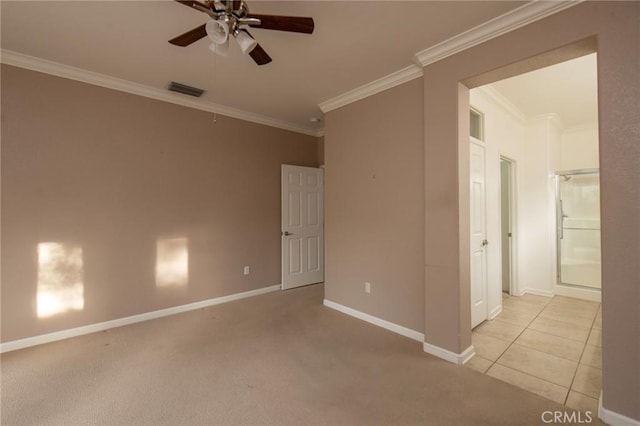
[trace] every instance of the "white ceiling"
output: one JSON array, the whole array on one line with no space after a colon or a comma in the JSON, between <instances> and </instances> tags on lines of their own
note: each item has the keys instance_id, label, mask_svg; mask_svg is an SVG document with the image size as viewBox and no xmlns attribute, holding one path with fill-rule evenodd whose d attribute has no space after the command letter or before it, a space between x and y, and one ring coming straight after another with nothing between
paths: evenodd
<instances>
[{"instance_id":1,"label":"white ceiling","mask_svg":"<svg viewBox=\"0 0 640 426\"><path fill-rule=\"evenodd\" d=\"M597 60L596 53L500 81L489 85L497 90L528 118L544 114L553 113L558 114L563 124L568 127L597 122Z\"/></svg>"},{"instance_id":2,"label":"white ceiling","mask_svg":"<svg viewBox=\"0 0 640 426\"><path fill-rule=\"evenodd\" d=\"M201 40L186 48L170 45L168 40L206 21L207 16L172 1L3 1L1 5L1 44L4 49L84 69L160 89L172 80L207 90L204 100L281 120L311 129L323 127L322 123L312 124L309 118L322 116L318 104L410 65L414 54L522 5L523 1L282 1L278 2L249 0L251 12L314 17L315 33L310 35L255 29L251 32L273 59L272 63L259 67L233 45L229 57L217 57L209 51L207 40Z\"/></svg>"}]
</instances>

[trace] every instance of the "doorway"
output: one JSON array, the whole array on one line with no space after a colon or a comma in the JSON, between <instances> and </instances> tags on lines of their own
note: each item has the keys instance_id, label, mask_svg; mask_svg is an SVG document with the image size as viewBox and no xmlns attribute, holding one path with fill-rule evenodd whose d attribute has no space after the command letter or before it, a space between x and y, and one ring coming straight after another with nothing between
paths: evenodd
<instances>
[{"instance_id":1,"label":"doorway","mask_svg":"<svg viewBox=\"0 0 640 426\"><path fill-rule=\"evenodd\" d=\"M598 168L598 145L596 55L592 54L560 64L470 90L470 105L482 111L485 123L484 144L486 149L487 239L498 243L498 247L489 246L487 258L489 311L500 310L477 328L472 320L472 341L477 357L470 367L571 407L577 406L576 395L597 407L600 387L596 385L589 389L580 387L585 378L599 384L602 376L601 353L601 310L598 301L577 299L576 286L594 282L588 278L599 265L599 219L595 213L599 211L599 195L596 170L572 170L572 166ZM574 294L557 297L559 284L568 282ZM555 396L541 391L542 386L563 388ZM545 360L539 368L526 361L537 358ZM524 376L504 375L504 371L518 371ZM567 346L573 346L574 353L563 352ZM564 209L556 210L556 204L565 204ZM473 203L470 207L473 228ZM473 157L473 145L468 154ZM531 385L532 376L538 382ZM548 374L552 368L557 374Z\"/></svg>"},{"instance_id":2,"label":"doorway","mask_svg":"<svg viewBox=\"0 0 640 426\"><path fill-rule=\"evenodd\" d=\"M551 297L555 294L600 301L598 292L562 285L558 278L561 270L556 211L556 174L560 170L595 169L599 167L599 140L597 105L597 55L594 53L470 90L470 108L481 112L482 141L486 154L486 238L490 243L486 248L487 291L486 296L488 318L493 318L501 312L504 296L520 297L525 293L541 296ZM477 127L471 119L470 134ZM586 187L582 184L577 191L585 191ZM472 270L471 287L475 275ZM580 182L576 177L571 183ZM472 252L475 245L470 241Z\"/></svg>"},{"instance_id":3,"label":"doorway","mask_svg":"<svg viewBox=\"0 0 640 426\"><path fill-rule=\"evenodd\" d=\"M513 179L516 175L513 171L515 165L512 159L501 156L500 161L500 176L501 222L501 264L502 292L512 296L515 292L513 286L514 283L513 274L514 269L513 264L514 257L513 250L515 246L513 242L514 237L513 230L516 228L513 226L514 220L514 191Z\"/></svg>"}]
</instances>

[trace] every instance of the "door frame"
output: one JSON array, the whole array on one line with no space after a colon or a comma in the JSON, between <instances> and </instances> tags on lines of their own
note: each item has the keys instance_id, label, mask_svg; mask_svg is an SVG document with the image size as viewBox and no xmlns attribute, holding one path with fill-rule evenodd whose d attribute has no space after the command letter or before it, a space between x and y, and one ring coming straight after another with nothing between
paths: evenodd
<instances>
[{"instance_id":1,"label":"door frame","mask_svg":"<svg viewBox=\"0 0 640 426\"><path fill-rule=\"evenodd\" d=\"M519 285L517 278L518 252L518 239L517 206L517 161L509 157L500 154L500 161L506 161L509 165L510 170L509 179L509 211L511 227L511 245L509 249L510 265L510 283L509 294L512 296L520 296ZM502 195L502 191L500 191L500 198ZM500 200L501 204L502 207L502 200Z\"/></svg>"}]
</instances>

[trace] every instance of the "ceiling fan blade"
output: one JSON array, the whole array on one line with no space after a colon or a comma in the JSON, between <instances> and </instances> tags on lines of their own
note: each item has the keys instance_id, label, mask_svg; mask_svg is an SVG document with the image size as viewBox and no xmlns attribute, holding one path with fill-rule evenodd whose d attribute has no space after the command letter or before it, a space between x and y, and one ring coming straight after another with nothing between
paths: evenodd
<instances>
[{"instance_id":1,"label":"ceiling fan blade","mask_svg":"<svg viewBox=\"0 0 640 426\"><path fill-rule=\"evenodd\" d=\"M283 31L304 33L311 34L314 30L314 22L312 18L304 17L298 17L274 15L250 14L249 13L248 18L255 18L260 19L261 23L260 25L254 25L250 24L251 27L258 28Z\"/></svg>"},{"instance_id":2,"label":"ceiling fan blade","mask_svg":"<svg viewBox=\"0 0 640 426\"><path fill-rule=\"evenodd\" d=\"M273 60L260 45L261 44L257 44L256 46L249 54L254 61L255 61L257 65L264 65L269 63Z\"/></svg>"},{"instance_id":3,"label":"ceiling fan blade","mask_svg":"<svg viewBox=\"0 0 640 426\"><path fill-rule=\"evenodd\" d=\"M189 31L170 40L168 42L177 46L185 47L203 38L207 35L205 28L206 24L203 24Z\"/></svg>"}]
</instances>

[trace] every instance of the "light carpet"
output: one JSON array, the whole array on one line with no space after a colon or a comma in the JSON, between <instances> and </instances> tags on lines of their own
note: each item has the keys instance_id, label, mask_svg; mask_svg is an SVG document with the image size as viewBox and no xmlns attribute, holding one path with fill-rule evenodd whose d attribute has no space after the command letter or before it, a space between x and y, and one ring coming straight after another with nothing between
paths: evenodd
<instances>
[{"instance_id":1,"label":"light carpet","mask_svg":"<svg viewBox=\"0 0 640 426\"><path fill-rule=\"evenodd\" d=\"M544 411L565 410L562 406L467 368L451 364L424 353L419 343L322 306L324 291L322 284L302 288L269 294L8 353L1 355L1 419L3 425L397 425L407 424L434 425L523 425L542 424L541 416Z\"/></svg>"}]
</instances>

